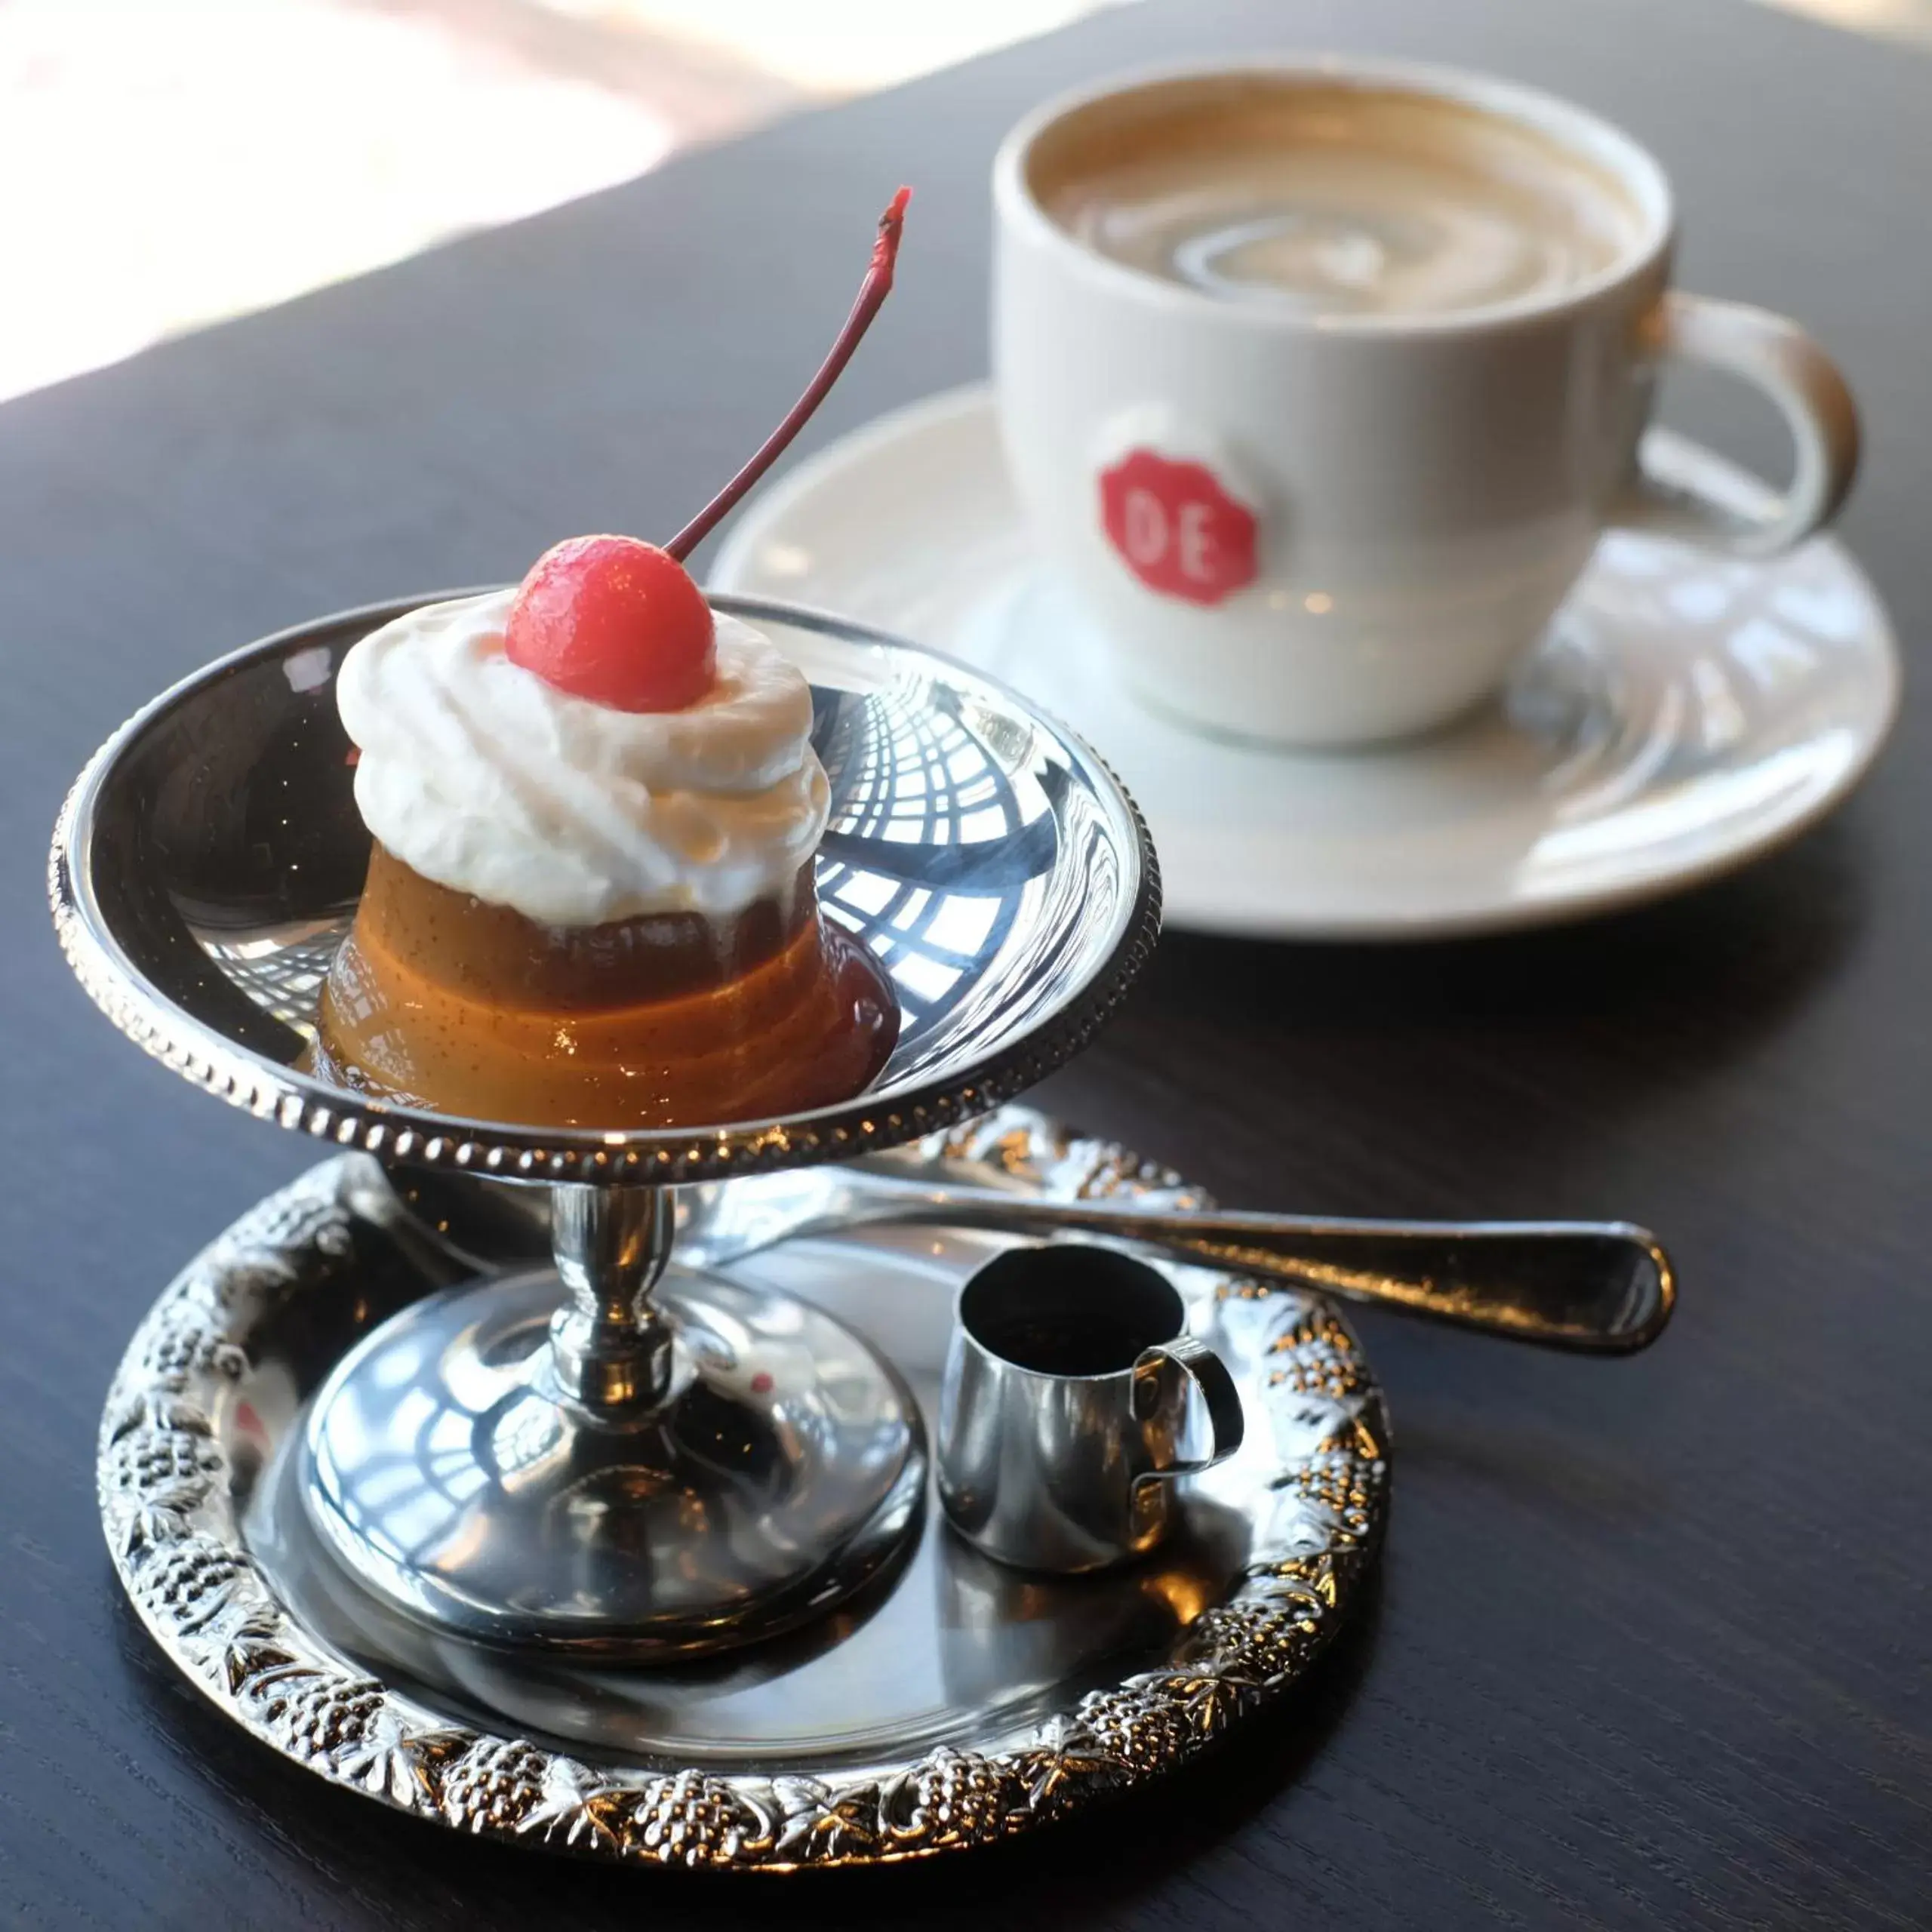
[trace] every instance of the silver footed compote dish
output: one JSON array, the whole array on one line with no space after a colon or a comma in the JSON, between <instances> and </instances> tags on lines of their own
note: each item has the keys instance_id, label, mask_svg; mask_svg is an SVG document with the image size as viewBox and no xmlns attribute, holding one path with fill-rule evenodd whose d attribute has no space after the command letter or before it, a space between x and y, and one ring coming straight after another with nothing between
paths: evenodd
<instances>
[{"instance_id":1,"label":"silver footed compote dish","mask_svg":"<svg viewBox=\"0 0 1932 1932\"><path fill-rule=\"evenodd\" d=\"M727 1647L820 1617L903 1551L923 1503L926 1453L918 1411L897 1370L846 1325L804 1303L671 1266L671 1189L682 1183L849 1158L938 1131L1014 1095L1085 1043L1148 955L1158 920L1154 857L1131 801L1088 749L990 681L854 626L756 601L715 599L719 615L754 623L806 675L830 802L816 868L819 906L885 968L899 1011L897 1044L872 1084L850 1100L770 1118L617 1130L461 1118L330 1081L314 1070L318 1009L332 961L353 924L371 854L334 685L350 647L425 601L415 598L300 626L211 666L160 697L110 738L75 785L56 833L51 885L60 940L82 983L120 1028L183 1074L266 1120L417 1168L548 1187L555 1269L460 1288L411 1308L337 1364L307 1420L300 1492L321 1536L360 1584L397 1611L479 1641L633 1657Z\"/></svg>"}]
</instances>

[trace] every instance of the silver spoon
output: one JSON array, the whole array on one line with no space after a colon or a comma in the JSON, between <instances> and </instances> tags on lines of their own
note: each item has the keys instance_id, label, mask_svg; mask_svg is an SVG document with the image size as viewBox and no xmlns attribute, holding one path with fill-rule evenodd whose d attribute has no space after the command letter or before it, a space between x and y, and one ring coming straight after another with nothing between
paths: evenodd
<instances>
[{"instance_id":1,"label":"silver spoon","mask_svg":"<svg viewBox=\"0 0 1932 1932\"><path fill-rule=\"evenodd\" d=\"M1194 1262L1524 1342L1579 1352L1633 1353L1654 1341L1671 1317L1676 1289L1666 1252L1648 1231L1625 1223L1420 1222L1152 1208L1128 1201L1048 1200L990 1189L943 1186L872 1169L823 1166L678 1189L677 1260L691 1267L712 1269L786 1241L869 1225L928 1224L1037 1236L1071 1231L1137 1241ZM447 1244L485 1263L547 1255L549 1249L546 1192L414 1170L389 1177L405 1204Z\"/></svg>"}]
</instances>

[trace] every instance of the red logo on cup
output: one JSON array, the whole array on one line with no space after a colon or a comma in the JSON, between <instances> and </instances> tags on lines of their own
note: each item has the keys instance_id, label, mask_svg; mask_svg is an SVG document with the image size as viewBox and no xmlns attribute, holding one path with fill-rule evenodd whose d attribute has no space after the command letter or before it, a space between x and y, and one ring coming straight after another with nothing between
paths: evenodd
<instances>
[{"instance_id":1,"label":"red logo on cup","mask_svg":"<svg viewBox=\"0 0 1932 1932\"><path fill-rule=\"evenodd\" d=\"M1257 520L1252 511L1226 493L1210 469L1199 462L1174 460L1142 448L1133 451L1100 475L1102 524L1112 544L1140 581L1154 592L1204 605L1215 605L1253 580L1256 574Z\"/></svg>"}]
</instances>

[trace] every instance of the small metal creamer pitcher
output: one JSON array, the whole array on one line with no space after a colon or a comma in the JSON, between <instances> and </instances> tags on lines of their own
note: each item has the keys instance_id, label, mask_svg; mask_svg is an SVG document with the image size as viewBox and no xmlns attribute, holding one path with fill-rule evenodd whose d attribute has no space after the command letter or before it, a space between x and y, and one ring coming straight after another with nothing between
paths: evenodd
<instances>
[{"instance_id":1,"label":"small metal creamer pitcher","mask_svg":"<svg viewBox=\"0 0 1932 1932\"><path fill-rule=\"evenodd\" d=\"M942 1392L937 1454L940 1498L953 1526L986 1554L1016 1567L1068 1574L1096 1570L1143 1553L1161 1540L1174 1512L1172 1478L1204 1469L1232 1454L1243 1440L1241 1401L1229 1371L1208 1346L1185 1332L1186 1309L1178 1291L1158 1269L1112 1248L1057 1243L1012 1249L978 1271L961 1288ZM1210 1437L1207 1455L1184 1460L1180 1452L1192 1396L1201 1399Z\"/></svg>"}]
</instances>

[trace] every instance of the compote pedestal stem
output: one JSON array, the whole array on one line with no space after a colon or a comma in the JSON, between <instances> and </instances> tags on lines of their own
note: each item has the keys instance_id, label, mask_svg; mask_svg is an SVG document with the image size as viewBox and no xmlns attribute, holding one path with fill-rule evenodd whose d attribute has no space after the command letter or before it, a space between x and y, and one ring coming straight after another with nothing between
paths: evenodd
<instances>
[{"instance_id":1,"label":"compote pedestal stem","mask_svg":"<svg viewBox=\"0 0 1932 1932\"><path fill-rule=\"evenodd\" d=\"M820 1617L894 1560L917 1528L927 1466L918 1405L901 1377L864 1340L818 1309L781 1294L669 1264L675 1223L669 1188L558 1183L551 1190L554 1267L484 1275L407 1307L349 1352L315 1398L304 1435L301 1498L309 1521L354 1580L392 1608L460 1638L636 1661L688 1656L754 1641Z\"/></svg>"},{"instance_id":2,"label":"compote pedestal stem","mask_svg":"<svg viewBox=\"0 0 1932 1932\"><path fill-rule=\"evenodd\" d=\"M559 1396L590 1420L620 1423L659 1407L671 1391L673 1361L672 1330L652 1297L671 1256L675 1221L670 1190L649 1186L605 1185L558 1183L551 1189L553 1253L557 1271L571 1298L552 1322L550 1367Z\"/></svg>"}]
</instances>

